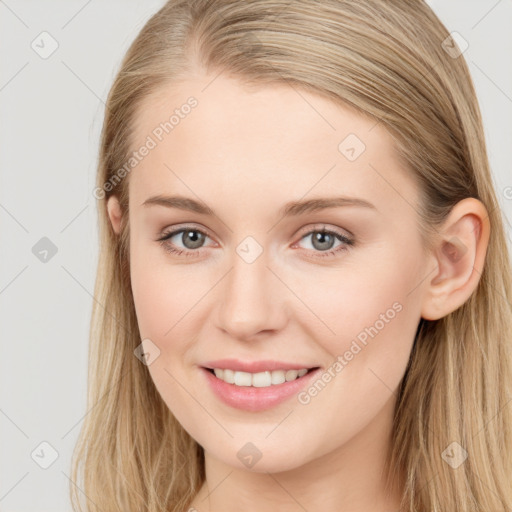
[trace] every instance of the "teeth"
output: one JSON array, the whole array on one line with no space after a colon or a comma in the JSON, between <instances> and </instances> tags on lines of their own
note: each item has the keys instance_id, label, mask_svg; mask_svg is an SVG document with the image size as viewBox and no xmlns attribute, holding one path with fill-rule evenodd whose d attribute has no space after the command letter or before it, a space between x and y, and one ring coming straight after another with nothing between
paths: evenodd
<instances>
[{"instance_id":1,"label":"teeth","mask_svg":"<svg viewBox=\"0 0 512 512\"><path fill-rule=\"evenodd\" d=\"M284 370L267 371L256 373L251 373L239 371L235 371L228 369L221 369L215 368L214 371L216 377L228 383L240 386L266 387L292 381L299 377L305 376L309 369L291 370L284 371Z\"/></svg>"}]
</instances>

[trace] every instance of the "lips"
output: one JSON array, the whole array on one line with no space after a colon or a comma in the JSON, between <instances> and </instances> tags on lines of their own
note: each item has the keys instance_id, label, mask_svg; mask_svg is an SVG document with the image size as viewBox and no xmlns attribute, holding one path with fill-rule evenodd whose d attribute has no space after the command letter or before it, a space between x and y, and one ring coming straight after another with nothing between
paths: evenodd
<instances>
[{"instance_id":1,"label":"lips","mask_svg":"<svg viewBox=\"0 0 512 512\"><path fill-rule=\"evenodd\" d=\"M321 372L320 368L314 369L303 376L294 380L266 387L240 386L226 382L216 377L207 367L201 367L200 374L205 380L213 394L223 403L233 408L253 412L259 412L273 408L286 401L291 399L295 396L315 378ZM221 362L216 360L215 365Z\"/></svg>"}]
</instances>

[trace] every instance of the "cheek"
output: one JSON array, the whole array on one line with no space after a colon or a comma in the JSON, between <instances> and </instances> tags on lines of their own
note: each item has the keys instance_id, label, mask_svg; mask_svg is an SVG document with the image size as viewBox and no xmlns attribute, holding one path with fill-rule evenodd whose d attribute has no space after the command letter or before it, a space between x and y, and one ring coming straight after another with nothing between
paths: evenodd
<instances>
[{"instance_id":1,"label":"cheek","mask_svg":"<svg viewBox=\"0 0 512 512\"><path fill-rule=\"evenodd\" d=\"M398 259L391 249L387 256L381 251L380 258L372 259L373 264L365 264L361 261L335 273L331 270L329 279L316 275L303 280L300 297L310 310L294 317L300 322L299 330L321 347L329 356L326 370L321 378L299 395L300 413L292 423L298 431L317 431L324 429L325 440L313 449L329 451L331 431L336 431L338 440L348 439L371 422L393 396L403 377L408 362L420 316L419 291L409 293L418 284L417 275L421 273L419 255ZM322 417L324 426L318 427L317 417Z\"/></svg>"},{"instance_id":2,"label":"cheek","mask_svg":"<svg viewBox=\"0 0 512 512\"><path fill-rule=\"evenodd\" d=\"M172 319L169 313L174 311L173 304L168 302L173 295L168 290L169 284L165 282L164 276L160 275L143 262L140 258L134 257L131 262L131 275L132 289L139 328L142 337L147 337L151 338L158 337L172 327L170 323Z\"/></svg>"},{"instance_id":3,"label":"cheek","mask_svg":"<svg viewBox=\"0 0 512 512\"><path fill-rule=\"evenodd\" d=\"M149 370L158 389L162 391L168 406L173 409L179 406L180 401L188 401L187 395L182 395L182 390L170 373L180 382L190 379L189 371L197 365L197 341L207 337L202 335L202 329L208 326L209 303L208 292L212 290L219 278L219 273L203 267L172 262L162 248L148 249L135 244L132 248L130 268L133 298L141 339L149 338L159 349L159 357L149 366Z\"/></svg>"},{"instance_id":4,"label":"cheek","mask_svg":"<svg viewBox=\"0 0 512 512\"><path fill-rule=\"evenodd\" d=\"M136 232L131 239L130 269L132 289L139 328L143 337L154 337L162 341L171 336L175 325L199 299L202 287L200 279L192 275L191 266L174 264L168 259L164 249L159 246L158 242L149 243L142 240L138 244Z\"/></svg>"},{"instance_id":5,"label":"cheek","mask_svg":"<svg viewBox=\"0 0 512 512\"><path fill-rule=\"evenodd\" d=\"M339 270L323 269L301 277L298 295L309 310L295 317L301 325L301 330L323 347L331 360L341 357L345 366L343 371L350 376L351 382L361 382L360 392L378 379L368 379L370 369L391 386L398 385L407 364L420 316L421 307L420 292L417 286L421 279L421 255L412 250L405 256L400 248L391 247L364 258L347 259L346 265L340 266ZM297 286L299 282L295 277Z\"/></svg>"},{"instance_id":6,"label":"cheek","mask_svg":"<svg viewBox=\"0 0 512 512\"><path fill-rule=\"evenodd\" d=\"M190 402L190 396L179 383L186 383L190 376L185 368L189 361L189 349L197 338L197 322L194 316L198 309L193 307L198 301L202 294L200 283L188 276L181 266L173 265L165 262L165 257L155 258L149 252L133 248L131 255L131 280L135 308L141 339L150 339L159 350L159 355L148 367L150 375L159 393L169 409L186 425L187 413L187 406ZM198 391L192 390L188 384L185 388L195 395Z\"/></svg>"}]
</instances>

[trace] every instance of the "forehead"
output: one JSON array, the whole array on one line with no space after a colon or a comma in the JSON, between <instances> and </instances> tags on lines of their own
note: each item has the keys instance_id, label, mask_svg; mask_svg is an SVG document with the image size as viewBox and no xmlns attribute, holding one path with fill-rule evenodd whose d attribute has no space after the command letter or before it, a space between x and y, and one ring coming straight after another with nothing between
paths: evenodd
<instances>
[{"instance_id":1,"label":"forehead","mask_svg":"<svg viewBox=\"0 0 512 512\"><path fill-rule=\"evenodd\" d=\"M130 204L139 205L150 195L169 194L195 195L217 209L243 204L246 209L261 207L276 209L289 200L306 196L357 195L390 212L411 211L411 206L417 198L416 190L408 171L400 162L393 146L393 137L372 118L360 114L349 106L336 103L324 97L287 84L267 84L260 87L248 87L238 80L222 75L215 76L196 76L162 88L140 105L134 126L133 149L137 150L145 145L151 147L130 174Z\"/></svg>"}]
</instances>

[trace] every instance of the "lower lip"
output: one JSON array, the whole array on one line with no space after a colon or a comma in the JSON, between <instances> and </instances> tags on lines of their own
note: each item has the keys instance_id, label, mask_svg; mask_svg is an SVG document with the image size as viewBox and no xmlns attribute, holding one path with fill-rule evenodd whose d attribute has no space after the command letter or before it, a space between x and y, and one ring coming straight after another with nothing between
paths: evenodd
<instances>
[{"instance_id":1,"label":"lower lip","mask_svg":"<svg viewBox=\"0 0 512 512\"><path fill-rule=\"evenodd\" d=\"M266 387L242 386L227 383L217 377L207 369L201 368L206 377L211 388L218 398L228 405L238 409L256 412L268 409L282 403L296 394L309 383L314 376L319 372L320 368L310 371L305 375L292 381Z\"/></svg>"}]
</instances>

